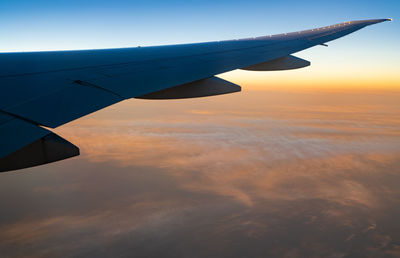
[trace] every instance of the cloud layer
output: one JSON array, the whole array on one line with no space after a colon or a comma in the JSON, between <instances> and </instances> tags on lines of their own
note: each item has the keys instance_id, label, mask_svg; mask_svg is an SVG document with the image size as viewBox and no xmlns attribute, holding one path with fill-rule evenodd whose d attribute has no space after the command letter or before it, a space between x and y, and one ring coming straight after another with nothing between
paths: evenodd
<instances>
[{"instance_id":1,"label":"cloud layer","mask_svg":"<svg viewBox=\"0 0 400 258\"><path fill-rule=\"evenodd\" d=\"M70 257L213 257L371 257L400 255L399 205L400 131L399 105L392 93L375 94L349 93L250 92L244 94L194 100L165 102L137 101L126 102L72 123L56 131L80 147L82 154L79 158L13 173L2 173L0 183L0 202L5 212L0 213L0 255L12 257Z\"/></svg>"}]
</instances>

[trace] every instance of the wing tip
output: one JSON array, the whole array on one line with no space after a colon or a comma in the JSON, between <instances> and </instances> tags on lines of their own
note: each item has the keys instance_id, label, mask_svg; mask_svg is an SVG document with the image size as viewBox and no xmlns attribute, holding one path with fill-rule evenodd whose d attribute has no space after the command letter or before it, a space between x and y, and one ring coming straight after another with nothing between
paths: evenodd
<instances>
[{"instance_id":1,"label":"wing tip","mask_svg":"<svg viewBox=\"0 0 400 258\"><path fill-rule=\"evenodd\" d=\"M345 24L349 24L358 25L363 27L372 25L388 21L392 21L394 19L390 18L384 18L382 19L375 19L359 20L355 20L347 22L345 22Z\"/></svg>"},{"instance_id":2,"label":"wing tip","mask_svg":"<svg viewBox=\"0 0 400 258\"><path fill-rule=\"evenodd\" d=\"M383 19L375 19L359 20L355 20L347 22L344 22L350 24L355 24L370 25L379 23L389 21L393 21L393 19L391 18L385 18Z\"/></svg>"},{"instance_id":3,"label":"wing tip","mask_svg":"<svg viewBox=\"0 0 400 258\"><path fill-rule=\"evenodd\" d=\"M383 19L375 19L367 20L365 21L371 23L369 24L374 24L388 21L392 21L394 19L390 18L385 18Z\"/></svg>"}]
</instances>

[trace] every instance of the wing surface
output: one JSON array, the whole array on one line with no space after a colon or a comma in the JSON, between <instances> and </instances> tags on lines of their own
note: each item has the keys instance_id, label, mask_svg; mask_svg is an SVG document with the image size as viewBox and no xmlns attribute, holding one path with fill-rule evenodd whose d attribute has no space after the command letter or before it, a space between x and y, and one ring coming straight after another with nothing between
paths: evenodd
<instances>
[{"instance_id":1,"label":"wing surface","mask_svg":"<svg viewBox=\"0 0 400 258\"><path fill-rule=\"evenodd\" d=\"M0 120L0 159L50 133L44 126L54 128L88 114L128 98L148 96L158 91L171 98L171 94L164 91L170 88L179 89L198 81L204 82L204 80L218 74L237 69L260 68L274 70L266 62L286 57L294 53L344 36L369 25L389 20L390 19L377 19L347 22L315 29L283 34L236 40L167 46L95 50L63 51L20 53L0 53ZM195 96L213 95L202 90L202 94L191 94ZM20 123L24 129L18 130ZM276 62L282 66L282 61ZM185 96L191 96L185 92Z\"/></svg>"}]
</instances>

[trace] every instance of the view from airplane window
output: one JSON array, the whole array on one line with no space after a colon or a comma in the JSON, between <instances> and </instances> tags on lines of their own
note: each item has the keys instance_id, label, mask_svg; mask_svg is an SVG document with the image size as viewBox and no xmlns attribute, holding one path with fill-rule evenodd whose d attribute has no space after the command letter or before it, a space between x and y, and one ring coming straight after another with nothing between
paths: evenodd
<instances>
[{"instance_id":1,"label":"view from airplane window","mask_svg":"<svg viewBox=\"0 0 400 258\"><path fill-rule=\"evenodd\" d=\"M400 89L400 28L397 24L400 3L396 1L278 1L144 1L39 1L18 0L0 2L0 91L0 257L400 257Z\"/></svg>"}]
</instances>

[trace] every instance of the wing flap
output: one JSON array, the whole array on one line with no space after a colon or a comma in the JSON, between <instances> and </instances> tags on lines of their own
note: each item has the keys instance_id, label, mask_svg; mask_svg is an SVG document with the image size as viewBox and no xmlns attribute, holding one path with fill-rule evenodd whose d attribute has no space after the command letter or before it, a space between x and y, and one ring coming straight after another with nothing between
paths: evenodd
<instances>
[{"instance_id":1,"label":"wing flap","mask_svg":"<svg viewBox=\"0 0 400 258\"><path fill-rule=\"evenodd\" d=\"M241 91L241 87L237 85L217 77L213 77L204 79L190 83L181 85L155 92L143 95L135 98L142 99L174 99L191 98L211 96L237 92Z\"/></svg>"},{"instance_id":2,"label":"wing flap","mask_svg":"<svg viewBox=\"0 0 400 258\"><path fill-rule=\"evenodd\" d=\"M0 121L2 121L0 124L0 159L35 141L40 138L45 136L50 133L50 131L23 120L19 119L7 114L0 112Z\"/></svg>"},{"instance_id":3,"label":"wing flap","mask_svg":"<svg viewBox=\"0 0 400 258\"><path fill-rule=\"evenodd\" d=\"M75 146L48 130L24 120L2 112L0 112L0 172L24 168L48 163L68 158L74 156L79 155L79 149Z\"/></svg>"},{"instance_id":4,"label":"wing flap","mask_svg":"<svg viewBox=\"0 0 400 258\"><path fill-rule=\"evenodd\" d=\"M270 71L287 70L303 68L308 66L311 64L309 61L290 55L283 57L269 61L254 65L252 65L247 67L241 68L242 70L257 71Z\"/></svg>"},{"instance_id":5,"label":"wing flap","mask_svg":"<svg viewBox=\"0 0 400 258\"><path fill-rule=\"evenodd\" d=\"M44 136L12 153L6 157L0 158L0 172L2 172L31 167L49 163L65 159L79 155L79 148L64 139L53 133L50 133Z\"/></svg>"}]
</instances>

